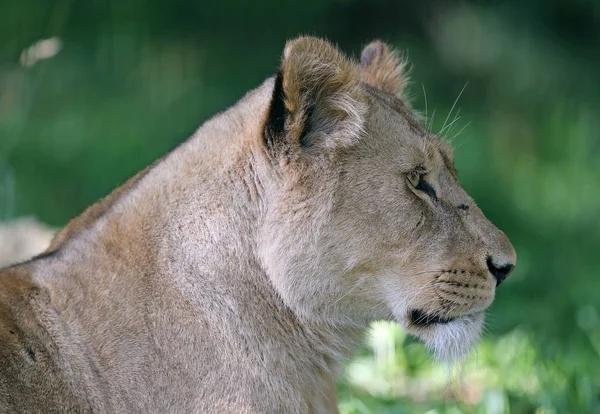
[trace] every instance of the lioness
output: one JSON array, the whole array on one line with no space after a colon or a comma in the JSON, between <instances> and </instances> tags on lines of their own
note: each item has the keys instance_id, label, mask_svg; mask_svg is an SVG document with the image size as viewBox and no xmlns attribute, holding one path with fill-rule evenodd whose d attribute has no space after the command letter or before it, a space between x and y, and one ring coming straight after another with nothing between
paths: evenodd
<instances>
[{"instance_id":1,"label":"lioness","mask_svg":"<svg viewBox=\"0 0 600 414\"><path fill-rule=\"evenodd\" d=\"M507 237L487 220L458 182L449 145L426 129L402 99L405 76L396 53L380 41L366 46L358 65L341 54L334 46L318 38L301 37L286 44L279 72L230 109L208 121L191 138L75 219L57 235L47 252L31 261L0 271L0 412L311 413L336 412L335 379L340 360L350 357L371 320L396 320L441 356L457 357L471 348L480 334L484 311L494 299L495 288L513 269L517 256Z\"/></svg>"}]
</instances>

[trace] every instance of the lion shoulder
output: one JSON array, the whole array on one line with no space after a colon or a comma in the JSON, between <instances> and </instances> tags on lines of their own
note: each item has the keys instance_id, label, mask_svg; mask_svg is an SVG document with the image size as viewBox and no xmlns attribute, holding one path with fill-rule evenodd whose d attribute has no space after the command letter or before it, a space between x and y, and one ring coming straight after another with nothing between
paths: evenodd
<instances>
[{"instance_id":1,"label":"lion shoulder","mask_svg":"<svg viewBox=\"0 0 600 414\"><path fill-rule=\"evenodd\" d=\"M33 412L42 407L69 407L76 411L86 407L73 391L72 386L73 381L67 378L68 374L60 367L56 344L52 339L52 335L46 330L43 312L39 312L48 304L48 298L43 289L34 282L26 265L0 270L0 412Z\"/></svg>"}]
</instances>

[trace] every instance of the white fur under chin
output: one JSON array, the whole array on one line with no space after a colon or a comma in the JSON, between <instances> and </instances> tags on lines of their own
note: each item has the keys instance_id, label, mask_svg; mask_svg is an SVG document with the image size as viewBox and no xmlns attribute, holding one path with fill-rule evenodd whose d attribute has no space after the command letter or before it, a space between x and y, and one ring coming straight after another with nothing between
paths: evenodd
<instances>
[{"instance_id":1,"label":"white fur under chin","mask_svg":"<svg viewBox=\"0 0 600 414\"><path fill-rule=\"evenodd\" d=\"M417 335L424 341L427 348L433 353L434 357L437 361L452 364L461 363L475 347L481 336L484 317L483 312L477 314L465 316L454 320L445 324L438 324L432 327L427 328L428 332Z\"/></svg>"}]
</instances>

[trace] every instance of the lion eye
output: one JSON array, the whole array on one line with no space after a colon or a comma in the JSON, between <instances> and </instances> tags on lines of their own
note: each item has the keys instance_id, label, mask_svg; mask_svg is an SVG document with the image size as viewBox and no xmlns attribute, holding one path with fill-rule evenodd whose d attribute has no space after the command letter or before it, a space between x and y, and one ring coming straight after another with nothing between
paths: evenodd
<instances>
[{"instance_id":1,"label":"lion eye","mask_svg":"<svg viewBox=\"0 0 600 414\"><path fill-rule=\"evenodd\" d=\"M433 200L438 201L438 198L434 188L423 178L427 173L426 171L418 169L411 172L406 176L411 186L415 189L423 192L430 196Z\"/></svg>"},{"instance_id":2,"label":"lion eye","mask_svg":"<svg viewBox=\"0 0 600 414\"><path fill-rule=\"evenodd\" d=\"M414 188L418 187L422 177L421 173L417 171L413 171L409 173L407 177L409 182Z\"/></svg>"}]
</instances>

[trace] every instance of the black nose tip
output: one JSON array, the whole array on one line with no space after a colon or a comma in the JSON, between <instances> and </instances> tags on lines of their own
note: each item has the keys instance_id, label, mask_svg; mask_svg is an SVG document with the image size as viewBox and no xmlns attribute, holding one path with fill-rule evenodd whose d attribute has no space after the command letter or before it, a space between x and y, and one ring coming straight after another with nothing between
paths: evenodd
<instances>
[{"instance_id":1,"label":"black nose tip","mask_svg":"<svg viewBox=\"0 0 600 414\"><path fill-rule=\"evenodd\" d=\"M489 272L493 275L497 282L496 286L499 286L508 276L514 268L514 264L506 264L498 266L494 262L491 256L488 256L486 261Z\"/></svg>"}]
</instances>

